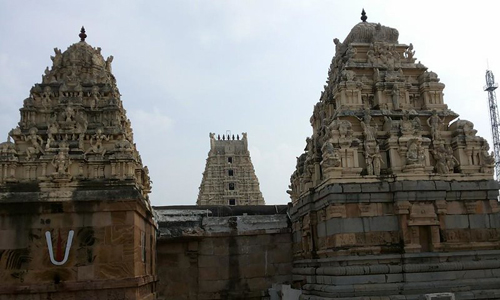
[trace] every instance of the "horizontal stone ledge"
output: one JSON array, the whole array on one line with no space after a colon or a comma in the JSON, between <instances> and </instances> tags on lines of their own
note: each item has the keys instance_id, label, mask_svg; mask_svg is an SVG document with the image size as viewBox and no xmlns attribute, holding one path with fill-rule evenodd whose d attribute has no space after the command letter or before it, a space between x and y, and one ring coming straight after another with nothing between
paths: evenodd
<instances>
[{"instance_id":1,"label":"horizontal stone ledge","mask_svg":"<svg viewBox=\"0 0 500 300\"><path fill-rule=\"evenodd\" d=\"M211 232L201 231L188 233L183 233L179 235L175 234L170 234L166 232L167 228L160 228L160 236L157 241L166 241L174 239L180 239L187 238L185 239L212 237L212 238L223 237L238 236L236 237L245 236L265 235L276 234L291 234L292 231L291 228L267 229L262 230L244 231L220 232ZM172 227L168 230L171 231Z\"/></svg>"},{"instance_id":2,"label":"horizontal stone ledge","mask_svg":"<svg viewBox=\"0 0 500 300\"><path fill-rule=\"evenodd\" d=\"M465 279L438 281L416 282L394 283L353 284L335 286L330 284L308 283L303 286L304 293L301 299L312 299L316 300L333 298L345 300L364 300L366 296L379 296L390 297L390 299L421 299L423 294L454 291L455 295L458 299L473 299L477 297L479 299L497 299L499 298L480 297L490 295L500 295L500 278L482 278L480 279ZM462 287L462 291L456 291L457 287Z\"/></svg>"},{"instance_id":3,"label":"horizontal stone ledge","mask_svg":"<svg viewBox=\"0 0 500 300\"><path fill-rule=\"evenodd\" d=\"M362 275L385 274L414 273L438 272L478 270L483 270L496 269L500 268L500 260L486 260L482 261L472 261L460 262L438 263L408 264L392 265L394 264L381 264L366 266L328 267L320 267L316 268L312 267L307 267L301 268L297 267L293 269L294 274L309 275L320 275L343 276Z\"/></svg>"},{"instance_id":4,"label":"horizontal stone ledge","mask_svg":"<svg viewBox=\"0 0 500 300\"><path fill-rule=\"evenodd\" d=\"M377 194L386 193L391 194L400 192L399 197L409 199L434 200L443 199L445 194L450 200L455 199L459 199L461 195L468 198L473 197L475 192L478 200L483 199L486 191L488 199L492 199L498 195L499 183L492 179L471 180L470 178L456 178L447 181L443 180L405 180L370 182L358 182L332 183L319 186L316 190L309 191L299 197L295 207L303 207L316 202L333 197L334 201L341 201L348 196L348 200L355 201L357 196L353 197L348 195L371 195L370 197L364 196L358 201L368 201L368 198L373 199L377 199ZM377 200L382 201L391 198L385 196ZM417 195L416 193L434 193Z\"/></svg>"},{"instance_id":5,"label":"horizontal stone ledge","mask_svg":"<svg viewBox=\"0 0 500 300\"><path fill-rule=\"evenodd\" d=\"M91 290L118 289L135 288L139 288L145 285L158 281L157 276L149 275L139 277L118 279L99 280L79 281L71 282L67 281L57 284L52 283L24 284L15 285L11 284L7 285L0 285L0 294L22 294L45 293L70 292L75 292Z\"/></svg>"},{"instance_id":6,"label":"horizontal stone ledge","mask_svg":"<svg viewBox=\"0 0 500 300\"><path fill-rule=\"evenodd\" d=\"M307 284L303 286L303 290L308 291L307 295L311 292L315 292L322 296L329 297L348 297L357 296L376 295L385 296L394 295L398 295L403 286L403 283L377 283L373 284L362 284L354 285L356 284L342 285L337 286L326 284ZM360 286L366 287L368 294L363 293L359 290ZM315 299L321 299L320 297ZM357 297L352 299L358 299Z\"/></svg>"},{"instance_id":7,"label":"horizontal stone ledge","mask_svg":"<svg viewBox=\"0 0 500 300\"><path fill-rule=\"evenodd\" d=\"M380 262L388 262L389 265L402 260L411 259L427 259L446 260L447 258L460 259L460 257L469 257L471 260L478 257L485 261L500 259L500 250L471 250L469 251L443 252L406 253L402 254L391 254L369 255L344 255L332 256L327 258L311 259L298 259L294 260L294 267L299 268L302 266L314 266L319 264L328 266L329 264L334 266L340 263L347 264L351 263L354 265L362 263L365 264L380 264Z\"/></svg>"},{"instance_id":8,"label":"horizontal stone ledge","mask_svg":"<svg viewBox=\"0 0 500 300\"><path fill-rule=\"evenodd\" d=\"M487 289L496 288L500 287L500 278L467 278L465 279L442 280L438 281L432 280L430 279L426 281L416 282L408 282L404 284L404 290L406 294L418 293L424 290L431 292L443 292L448 291L445 289L456 289L456 287L468 287L468 291L475 291L479 292Z\"/></svg>"}]
</instances>

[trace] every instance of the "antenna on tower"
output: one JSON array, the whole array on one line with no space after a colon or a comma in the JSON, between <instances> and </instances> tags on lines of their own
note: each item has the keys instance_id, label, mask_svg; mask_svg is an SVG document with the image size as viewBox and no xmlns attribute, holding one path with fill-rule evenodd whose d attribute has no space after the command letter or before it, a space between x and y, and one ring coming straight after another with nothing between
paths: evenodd
<instances>
[{"instance_id":1,"label":"antenna on tower","mask_svg":"<svg viewBox=\"0 0 500 300\"><path fill-rule=\"evenodd\" d=\"M485 77L486 81L486 86L484 86L484 90L488 92L488 101L490 116L492 134L493 142L493 149L495 161L495 171L496 179L499 180L500 178L500 140L498 110L496 95L495 91L498 87L498 83L495 83L493 72L487 69Z\"/></svg>"}]
</instances>

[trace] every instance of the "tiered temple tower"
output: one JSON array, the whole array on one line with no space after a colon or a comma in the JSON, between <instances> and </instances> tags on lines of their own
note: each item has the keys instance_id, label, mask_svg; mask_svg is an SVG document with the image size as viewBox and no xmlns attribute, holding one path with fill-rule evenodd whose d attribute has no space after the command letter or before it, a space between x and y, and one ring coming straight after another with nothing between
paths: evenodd
<instances>
[{"instance_id":1,"label":"tiered temple tower","mask_svg":"<svg viewBox=\"0 0 500 300\"><path fill-rule=\"evenodd\" d=\"M199 190L197 205L263 205L265 204L250 156L248 149L247 133L242 133L241 140L239 134L236 136L229 134L215 137L215 133L210 133L210 149L207 160L205 170Z\"/></svg>"},{"instance_id":2,"label":"tiered temple tower","mask_svg":"<svg viewBox=\"0 0 500 300\"><path fill-rule=\"evenodd\" d=\"M80 35L81 41L72 45L64 52L56 48L52 67L45 70L41 83L34 85L23 103L19 125L9 133L8 141L0 145L0 299L153 299L155 295L155 268L156 227L152 218L152 211L148 197L151 187L147 167L143 166L133 138L130 122L127 118L111 68L112 56L104 60L100 48L94 48L85 42L86 35L83 27Z\"/></svg>"},{"instance_id":3,"label":"tiered temple tower","mask_svg":"<svg viewBox=\"0 0 500 300\"><path fill-rule=\"evenodd\" d=\"M362 23L355 25L343 42L335 39L336 50L328 74L327 82L311 118L312 136L306 139L306 151L298 158L296 171L292 175L289 193L293 204L291 211L294 235L294 278L300 281L305 294L302 299L324 299L407 295L405 299L416 299L424 294L436 292L454 292L461 300L479 293L487 299L497 299L500 294L500 219L497 199L498 183L492 179L494 160L486 140L478 135L472 122L460 119L443 101L444 85L436 74L416 60L413 46L398 43L398 30L373 23L368 23L363 11Z\"/></svg>"}]
</instances>

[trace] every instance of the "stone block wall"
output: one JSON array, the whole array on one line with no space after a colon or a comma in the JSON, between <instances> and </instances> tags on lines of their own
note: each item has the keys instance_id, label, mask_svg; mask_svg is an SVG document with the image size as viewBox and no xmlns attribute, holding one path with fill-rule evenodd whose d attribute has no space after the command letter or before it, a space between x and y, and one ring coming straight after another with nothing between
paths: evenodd
<instances>
[{"instance_id":1,"label":"stone block wall","mask_svg":"<svg viewBox=\"0 0 500 300\"><path fill-rule=\"evenodd\" d=\"M323 257L334 255L394 253L490 249L497 249L500 245L500 216L497 199L498 193L498 183L492 180L472 181L423 181L331 184L312 194L301 198L291 211L293 222L294 252L297 257L310 258L314 256Z\"/></svg>"},{"instance_id":2,"label":"stone block wall","mask_svg":"<svg viewBox=\"0 0 500 300\"><path fill-rule=\"evenodd\" d=\"M263 215L254 215L212 216L212 211L200 210L196 211L187 209L167 210L163 208L154 208L158 215L161 235L157 245L158 267L158 294L166 299L260 299L265 296L274 283L290 283L292 267L292 241L287 214L283 214L287 206L280 206L283 210L281 214Z\"/></svg>"},{"instance_id":3,"label":"stone block wall","mask_svg":"<svg viewBox=\"0 0 500 300\"><path fill-rule=\"evenodd\" d=\"M78 189L68 193L73 200L55 197L45 199L42 192L9 193L4 190L0 202L0 300L27 299L155 299L154 289L156 277L156 259L154 254L156 246L156 228L147 207L132 187L118 187L113 191ZM35 197L38 201L32 201Z\"/></svg>"},{"instance_id":4,"label":"stone block wall","mask_svg":"<svg viewBox=\"0 0 500 300\"><path fill-rule=\"evenodd\" d=\"M498 286L500 282L500 215L498 207L498 183L493 180L467 180L461 181L421 180L368 183L349 183L331 184L302 197L291 210L294 247L294 284L304 289L303 299L331 299L328 297L345 297L349 299L359 299L354 297L405 295L403 299L418 299L428 293L451 292L456 294L458 299L475 299L473 295L480 293L487 296L483 299L495 299L500 293Z\"/></svg>"}]
</instances>

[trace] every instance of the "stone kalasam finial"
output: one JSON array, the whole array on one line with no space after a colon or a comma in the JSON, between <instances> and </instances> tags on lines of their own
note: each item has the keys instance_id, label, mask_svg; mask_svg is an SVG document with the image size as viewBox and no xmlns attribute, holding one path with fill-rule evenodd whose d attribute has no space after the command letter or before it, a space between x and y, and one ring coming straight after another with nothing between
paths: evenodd
<instances>
[{"instance_id":1,"label":"stone kalasam finial","mask_svg":"<svg viewBox=\"0 0 500 300\"><path fill-rule=\"evenodd\" d=\"M367 18L366 13L363 7L362 11L361 16L362 14L361 19L363 22L366 22Z\"/></svg>"},{"instance_id":2,"label":"stone kalasam finial","mask_svg":"<svg viewBox=\"0 0 500 300\"><path fill-rule=\"evenodd\" d=\"M88 36L86 35L84 26L82 26L79 36L81 38L81 42L84 42L86 37Z\"/></svg>"}]
</instances>

